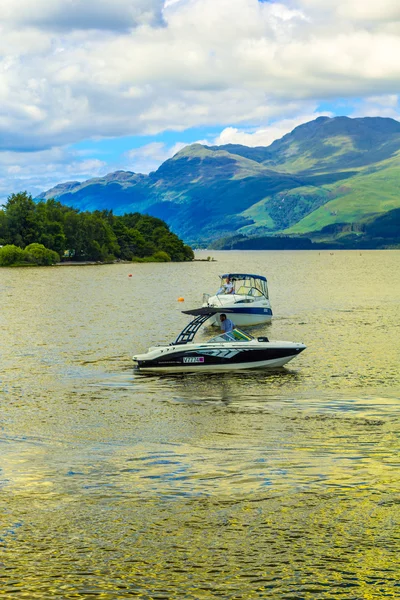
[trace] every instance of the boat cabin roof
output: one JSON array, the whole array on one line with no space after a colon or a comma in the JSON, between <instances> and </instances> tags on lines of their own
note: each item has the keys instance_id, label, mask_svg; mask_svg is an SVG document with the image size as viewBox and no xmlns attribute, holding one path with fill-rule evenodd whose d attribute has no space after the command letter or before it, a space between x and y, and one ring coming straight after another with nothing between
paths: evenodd
<instances>
[{"instance_id":1,"label":"boat cabin roof","mask_svg":"<svg viewBox=\"0 0 400 600\"><path fill-rule=\"evenodd\" d=\"M263 276L254 274L232 273L228 273L220 276L221 279L225 279L229 277L232 280L243 280L256 279L267 282L266 281L268 280Z\"/></svg>"}]
</instances>

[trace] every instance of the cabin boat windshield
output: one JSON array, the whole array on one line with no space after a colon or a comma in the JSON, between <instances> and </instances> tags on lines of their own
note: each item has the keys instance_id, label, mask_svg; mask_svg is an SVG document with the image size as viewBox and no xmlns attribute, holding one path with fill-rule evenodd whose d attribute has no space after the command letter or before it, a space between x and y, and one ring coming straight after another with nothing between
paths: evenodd
<instances>
[{"instance_id":1,"label":"cabin boat windshield","mask_svg":"<svg viewBox=\"0 0 400 600\"><path fill-rule=\"evenodd\" d=\"M208 340L208 343L225 342L246 342L250 341L254 339L254 337L246 333L239 329L235 328L232 331L218 335Z\"/></svg>"},{"instance_id":2,"label":"cabin boat windshield","mask_svg":"<svg viewBox=\"0 0 400 600\"><path fill-rule=\"evenodd\" d=\"M221 286L217 293L224 293L224 285L227 278L229 278L234 287L234 294L236 295L249 296L255 298L263 296L268 299L268 287L266 278L255 275L247 274L237 274L234 273L230 274L225 274L220 276L221 282Z\"/></svg>"}]
</instances>

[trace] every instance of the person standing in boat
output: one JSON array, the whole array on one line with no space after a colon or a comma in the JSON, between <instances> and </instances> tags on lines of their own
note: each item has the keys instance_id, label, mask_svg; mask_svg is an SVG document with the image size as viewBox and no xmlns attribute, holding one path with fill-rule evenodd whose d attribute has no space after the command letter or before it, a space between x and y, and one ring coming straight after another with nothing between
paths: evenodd
<instances>
[{"instance_id":1,"label":"person standing in boat","mask_svg":"<svg viewBox=\"0 0 400 600\"><path fill-rule=\"evenodd\" d=\"M217 292L217 295L222 294L230 294L235 293L234 285L228 276L226 279L225 285L224 283Z\"/></svg>"},{"instance_id":2,"label":"person standing in boat","mask_svg":"<svg viewBox=\"0 0 400 600\"><path fill-rule=\"evenodd\" d=\"M223 333L227 333L233 330L235 327L234 323L231 320L227 318L226 314L222 313L220 315L221 328L221 332Z\"/></svg>"}]
</instances>

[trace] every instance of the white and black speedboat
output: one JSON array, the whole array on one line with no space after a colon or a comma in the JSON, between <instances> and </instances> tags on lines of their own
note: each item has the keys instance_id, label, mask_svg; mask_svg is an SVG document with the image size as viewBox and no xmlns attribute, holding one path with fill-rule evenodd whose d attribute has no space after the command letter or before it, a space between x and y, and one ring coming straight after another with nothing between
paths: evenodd
<instances>
[{"instance_id":1,"label":"white and black speedboat","mask_svg":"<svg viewBox=\"0 0 400 600\"><path fill-rule=\"evenodd\" d=\"M293 359L306 348L305 344L287 341L271 341L266 337L255 338L237 328L228 333L218 335L205 342L193 342L194 337L206 320L216 314L215 309L205 307L189 311L182 311L195 317L182 331L172 344L150 347L147 353L132 356L139 371L144 372L176 373L191 372L230 371L234 370L281 367Z\"/></svg>"}]
</instances>

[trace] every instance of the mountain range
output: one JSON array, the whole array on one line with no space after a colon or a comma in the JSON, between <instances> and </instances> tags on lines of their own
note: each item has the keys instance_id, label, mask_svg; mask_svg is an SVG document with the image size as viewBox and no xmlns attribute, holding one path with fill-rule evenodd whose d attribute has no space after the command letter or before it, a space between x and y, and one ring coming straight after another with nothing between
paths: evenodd
<instances>
[{"instance_id":1,"label":"mountain range","mask_svg":"<svg viewBox=\"0 0 400 600\"><path fill-rule=\"evenodd\" d=\"M372 117L359 118L337 117L322 117L299 126L267 147L249 147L231 144L221 146L189 145L167 160L154 172L147 175L124 171L119 171L83 182L62 183L40 195L38 199L56 198L62 203L83 210L112 209L114 213L141 212L164 219L175 233L191 244L208 245L219 239L261 239L269 236L306 238L318 243L341 243L350 247L359 243L379 247L400 244L400 123L390 118Z\"/></svg>"}]
</instances>

